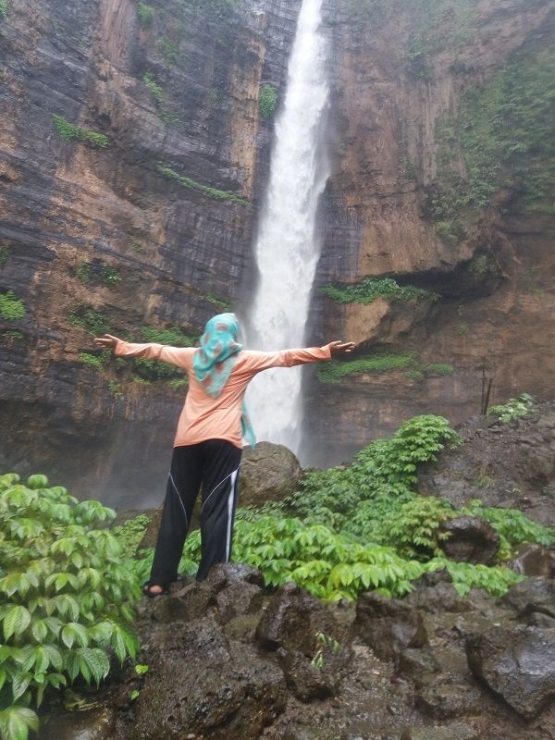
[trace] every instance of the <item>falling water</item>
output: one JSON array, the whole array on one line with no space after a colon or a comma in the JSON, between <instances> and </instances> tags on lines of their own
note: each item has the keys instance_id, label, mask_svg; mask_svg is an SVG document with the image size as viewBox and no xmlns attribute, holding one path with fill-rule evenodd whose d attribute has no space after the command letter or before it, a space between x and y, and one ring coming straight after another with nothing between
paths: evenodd
<instances>
[{"instance_id":1,"label":"falling water","mask_svg":"<svg viewBox=\"0 0 555 740\"><path fill-rule=\"evenodd\" d=\"M321 32L321 0L303 0L288 69L287 89L284 104L276 120L274 148L272 154L269 185L259 227L256 251L260 280L249 318L250 347L268 350L300 347L304 346L310 295L319 256L320 245L316 225L318 203L329 173L327 160L322 150L323 134L329 95L326 71L327 43ZM254 380L249 390L248 401L258 439L284 444L297 453L300 441L301 391L301 369L279 369L264 372Z\"/></svg>"}]
</instances>

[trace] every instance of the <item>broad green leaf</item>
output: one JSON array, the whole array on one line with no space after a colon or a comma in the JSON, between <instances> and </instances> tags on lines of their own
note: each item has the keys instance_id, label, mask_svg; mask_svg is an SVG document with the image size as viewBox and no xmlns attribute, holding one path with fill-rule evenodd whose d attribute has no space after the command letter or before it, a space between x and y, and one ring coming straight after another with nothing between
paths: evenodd
<instances>
[{"instance_id":1,"label":"broad green leaf","mask_svg":"<svg viewBox=\"0 0 555 740\"><path fill-rule=\"evenodd\" d=\"M9 640L12 635L18 636L25 631L31 622L31 615L26 607L19 605L15 605L8 610L4 618L3 625L4 639Z\"/></svg>"},{"instance_id":2,"label":"broad green leaf","mask_svg":"<svg viewBox=\"0 0 555 740\"><path fill-rule=\"evenodd\" d=\"M26 672L16 672L12 677L12 691L14 703L18 699L24 694L28 687L33 677L32 673Z\"/></svg>"}]
</instances>

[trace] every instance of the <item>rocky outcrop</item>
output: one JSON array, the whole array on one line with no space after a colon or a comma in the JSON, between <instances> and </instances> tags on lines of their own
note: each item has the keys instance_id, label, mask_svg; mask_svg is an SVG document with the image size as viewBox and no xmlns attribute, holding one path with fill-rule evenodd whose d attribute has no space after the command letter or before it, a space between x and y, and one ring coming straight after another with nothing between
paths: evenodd
<instances>
[{"instance_id":1,"label":"rocky outcrop","mask_svg":"<svg viewBox=\"0 0 555 740\"><path fill-rule=\"evenodd\" d=\"M74 698L86 712L71 712L48 706L50 717L40 735L46 740L71 740L78 732L97 740L192 737L245 740L378 740L490 740L499 736L511 740L553 740L555 734L553 692L553 629L532 624L533 615L552 597L552 580L540 579L516 585L502 601L474 589L465 597L452 598L453 587L446 572L426 575L407 600L391 600L373 593L362 594L357 605L322 603L291 583L271 594L263 593L260 574L250 567L229 564L215 567L204 583L174 584L171 594L142 602L138 626L143 646L140 664L149 668L140 675L132 667L117 674L101 692ZM416 639L415 625L425 623L427 639Z\"/></svg>"}]
</instances>

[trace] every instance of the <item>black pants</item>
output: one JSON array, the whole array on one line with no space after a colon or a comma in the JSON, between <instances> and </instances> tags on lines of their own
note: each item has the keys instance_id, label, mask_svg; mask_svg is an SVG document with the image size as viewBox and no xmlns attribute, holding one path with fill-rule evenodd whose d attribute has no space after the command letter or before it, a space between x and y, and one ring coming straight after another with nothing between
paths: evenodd
<instances>
[{"instance_id":1,"label":"black pants","mask_svg":"<svg viewBox=\"0 0 555 740\"><path fill-rule=\"evenodd\" d=\"M212 439L193 445L174 448L161 521L150 579L151 584L169 584L177 579L178 567L197 496L202 484L201 535L201 560L196 580L204 580L211 566L217 563L228 562L231 556L233 525L238 487L239 469L242 450L224 440Z\"/></svg>"}]
</instances>

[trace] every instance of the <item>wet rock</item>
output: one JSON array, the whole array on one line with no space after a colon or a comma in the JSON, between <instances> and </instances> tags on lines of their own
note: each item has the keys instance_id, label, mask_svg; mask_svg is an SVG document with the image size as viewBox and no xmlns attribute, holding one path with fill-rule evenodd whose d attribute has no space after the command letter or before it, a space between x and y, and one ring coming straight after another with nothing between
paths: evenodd
<instances>
[{"instance_id":1,"label":"wet rock","mask_svg":"<svg viewBox=\"0 0 555 740\"><path fill-rule=\"evenodd\" d=\"M289 686L297 698L304 702L331 697L339 693L341 685L353 656L352 648L350 643L343 644L323 633L319 633L316 641L317 647L312 658L309 658L301 652L294 650L287 651L282 648L278 650L277 655Z\"/></svg>"},{"instance_id":2,"label":"wet rock","mask_svg":"<svg viewBox=\"0 0 555 740\"><path fill-rule=\"evenodd\" d=\"M474 687L447 680L443 677L438 679L418 693L416 704L419 709L426 714L436 719L450 719L475 714L478 710L481 696L479 690Z\"/></svg>"},{"instance_id":3,"label":"wet rock","mask_svg":"<svg viewBox=\"0 0 555 740\"><path fill-rule=\"evenodd\" d=\"M540 576L553 578L555 575L555 552L538 544L527 544L519 547L515 556L516 557L507 564L516 572L529 577L536 576Z\"/></svg>"},{"instance_id":4,"label":"wet rock","mask_svg":"<svg viewBox=\"0 0 555 740\"><path fill-rule=\"evenodd\" d=\"M354 625L356 632L365 643L370 646L376 655L383 660L395 659L401 652L410 647L421 647L427 643L428 638L421 614L408 602L388 598L373 592L369 592L361 595L357 603L356 614Z\"/></svg>"},{"instance_id":5,"label":"wet rock","mask_svg":"<svg viewBox=\"0 0 555 740\"><path fill-rule=\"evenodd\" d=\"M481 634L468 638L466 644L468 664L474 675L483 681L492 691L503 699L524 718L531 719L538 715L549 701L555 698L555 631L518 625L514 628L504 627L493 627Z\"/></svg>"},{"instance_id":6,"label":"wet rock","mask_svg":"<svg viewBox=\"0 0 555 740\"><path fill-rule=\"evenodd\" d=\"M539 577L526 579L512 586L502 600L503 603L511 607L521 619L536 612L544 614L555 619L555 580Z\"/></svg>"},{"instance_id":7,"label":"wet rock","mask_svg":"<svg viewBox=\"0 0 555 740\"><path fill-rule=\"evenodd\" d=\"M40 740L112 740L114 727L114 710L110 708L101 708L84 712L78 711L57 715L53 721L40 727Z\"/></svg>"},{"instance_id":8,"label":"wet rock","mask_svg":"<svg viewBox=\"0 0 555 740\"><path fill-rule=\"evenodd\" d=\"M282 500L296 491L303 474L301 465L293 452L283 445L266 442L259 442L254 449L245 448L242 457L239 490L240 506L260 505L265 502Z\"/></svg>"},{"instance_id":9,"label":"wet rock","mask_svg":"<svg viewBox=\"0 0 555 740\"><path fill-rule=\"evenodd\" d=\"M152 609L152 617L155 621L167 623L175 621L188 621L201 617L210 611L220 624L225 624L236 617L254 613L262 607L262 575L258 570L244 564L227 563L214 566L205 580L201 582L192 581L189 585L177 590L174 586L167 597L156 599Z\"/></svg>"},{"instance_id":10,"label":"wet rock","mask_svg":"<svg viewBox=\"0 0 555 740\"><path fill-rule=\"evenodd\" d=\"M280 648L299 652L312 660L319 647L317 635L321 634L332 640L336 640L341 644L345 639L345 631L340 628L334 616L326 606L303 589L293 584L285 584L269 603L261 619L256 632L256 639L260 647L270 652Z\"/></svg>"},{"instance_id":11,"label":"wet rock","mask_svg":"<svg viewBox=\"0 0 555 740\"><path fill-rule=\"evenodd\" d=\"M428 727L408 730L405 735L404 733L401 740L477 740L486 739L481 728L478 728L466 723L458 722L443 726Z\"/></svg>"},{"instance_id":12,"label":"wet rock","mask_svg":"<svg viewBox=\"0 0 555 740\"><path fill-rule=\"evenodd\" d=\"M181 736L185 727L189 733L210 734L211 740L227 740L231 737L253 740L259 738L263 727L271 723L284 708L286 699L286 686L281 670L258 656L255 650L243 645L238 649L233 650L218 624L209 616L186 623L176 623L169 625L156 625L142 638L149 670L140 696L135 706L135 717L126 737L130 740L166 740Z\"/></svg>"},{"instance_id":13,"label":"wet rock","mask_svg":"<svg viewBox=\"0 0 555 740\"><path fill-rule=\"evenodd\" d=\"M460 596L455 589L450 575L446 569L422 576L415 584L415 590L404 600L417 608L431 613L460 612L468 611L470 607L468 600Z\"/></svg>"},{"instance_id":14,"label":"wet rock","mask_svg":"<svg viewBox=\"0 0 555 740\"><path fill-rule=\"evenodd\" d=\"M447 557L458 562L479 563L487 565L493 564L500 546L500 537L496 530L488 523L479 517L467 516L459 516L445 522L442 529L450 537L441 545Z\"/></svg>"},{"instance_id":15,"label":"wet rock","mask_svg":"<svg viewBox=\"0 0 555 740\"><path fill-rule=\"evenodd\" d=\"M431 651L426 646L421 649L409 648L401 653L399 657L397 669L398 675L411 680L417 688L421 688L431 683L441 668L438 662Z\"/></svg>"}]
</instances>

